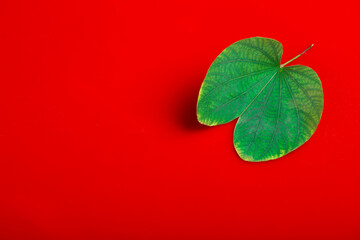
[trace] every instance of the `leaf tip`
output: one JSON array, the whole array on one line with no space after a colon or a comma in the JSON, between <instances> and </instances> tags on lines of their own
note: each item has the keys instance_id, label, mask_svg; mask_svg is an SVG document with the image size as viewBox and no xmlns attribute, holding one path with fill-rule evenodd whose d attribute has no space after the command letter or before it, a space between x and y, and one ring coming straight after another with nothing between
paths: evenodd
<instances>
[{"instance_id":1,"label":"leaf tip","mask_svg":"<svg viewBox=\"0 0 360 240\"><path fill-rule=\"evenodd\" d=\"M202 118L198 115L197 114L197 119L200 124L207 126L213 126L217 125L217 122L214 122L209 119L206 119Z\"/></svg>"},{"instance_id":2,"label":"leaf tip","mask_svg":"<svg viewBox=\"0 0 360 240\"><path fill-rule=\"evenodd\" d=\"M255 161L253 157L249 155L245 154L235 145L234 146L236 151L239 157L245 161L249 162L253 162Z\"/></svg>"}]
</instances>

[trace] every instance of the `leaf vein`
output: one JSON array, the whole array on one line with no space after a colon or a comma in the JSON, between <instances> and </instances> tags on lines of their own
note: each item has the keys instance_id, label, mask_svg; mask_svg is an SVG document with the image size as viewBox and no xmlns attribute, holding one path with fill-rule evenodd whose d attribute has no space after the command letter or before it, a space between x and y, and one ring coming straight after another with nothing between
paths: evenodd
<instances>
[{"instance_id":1,"label":"leaf vein","mask_svg":"<svg viewBox=\"0 0 360 240\"><path fill-rule=\"evenodd\" d=\"M279 102L278 113L276 125L272 134L272 137L270 142L267 147L263 153L259 158L262 158L268 151L273 142L275 135L276 132L277 134L279 123L280 114L281 110L282 99L281 88L282 90L281 85L281 78L279 75Z\"/></svg>"},{"instance_id":2,"label":"leaf vein","mask_svg":"<svg viewBox=\"0 0 360 240\"><path fill-rule=\"evenodd\" d=\"M226 61L218 63L212 64L212 67L221 65L229 63L238 62L246 62L253 63L265 66L273 66L272 64L267 62L254 60L241 58L236 58L238 59L233 59Z\"/></svg>"},{"instance_id":3,"label":"leaf vein","mask_svg":"<svg viewBox=\"0 0 360 240\"><path fill-rule=\"evenodd\" d=\"M248 151L250 147L253 143L257 135L259 128L261 122L263 117L263 114L261 114L261 117L260 114L261 113L263 113L265 109L265 105L266 106L269 99L269 97L271 94L273 90L275 84L275 80L273 84L267 93L265 100L263 103L262 108L258 115L258 117L260 116L260 118L256 128L255 134L251 141L250 142L245 152L249 152Z\"/></svg>"},{"instance_id":4,"label":"leaf vein","mask_svg":"<svg viewBox=\"0 0 360 240\"><path fill-rule=\"evenodd\" d=\"M313 108L319 116L321 115L318 108L315 105L315 104L309 95L306 89L303 88L298 82L295 78L291 77L291 75L287 73L289 77L293 82L297 84L298 88L299 87L309 100Z\"/></svg>"},{"instance_id":5,"label":"leaf vein","mask_svg":"<svg viewBox=\"0 0 360 240\"><path fill-rule=\"evenodd\" d=\"M277 63L275 59L268 53L262 49L256 46L254 46L250 44L242 42L239 42L239 45L245 46L256 50L261 53L269 60L273 63Z\"/></svg>"},{"instance_id":6,"label":"leaf vein","mask_svg":"<svg viewBox=\"0 0 360 240\"><path fill-rule=\"evenodd\" d=\"M212 110L212 112L216 112L217 111L226 105L232 102L237 99L243 95L248 93L248 92L259 84L263 81L266 80L267 77L271 75L269 74L255 84L247 90L246 91L239 94L233 97L228 101L220 105L216 108ZM263 88L252 101L246 108L239 116L241 116L246 110L253 102L271 80L273 78L270 78L270 79L267 83ZM273 75L274 76L276 73Z\"/></svg>"},{"instance_id":7,"label":"leaf vein","mask_svg":"<svg viewBox=\"0 0 360 240\"><path fill-rule=\"evenodd\" d=\"M269 68L264 70L253 72L252 72L246 75L242 75L242 76L230 79L230 78L223 74L216 73L212 73L210 74L223 76L228 79L224 82L218 85L207 93L205 96L202 96L203 99L207 98L211 93L217 89L226 85L235 80L237 80L245 78L251 76L262 73L269 71Z\"/></svg>"}]
</instances>

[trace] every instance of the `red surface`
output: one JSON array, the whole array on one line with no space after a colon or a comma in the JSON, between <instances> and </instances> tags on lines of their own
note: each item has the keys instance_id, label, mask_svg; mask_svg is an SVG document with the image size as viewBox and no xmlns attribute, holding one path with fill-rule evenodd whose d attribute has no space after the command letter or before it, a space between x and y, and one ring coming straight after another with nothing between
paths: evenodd
<instances>
[{"instance_id":1,"label":"red surface","mask_svg":"<svg viewBox=\"0 0 360 240\"><path fill-rule=\"evenodd\" d=\"M360 7L358 1L325 2L321 1L159 1L7 1L0 3L0 239L283 239L360 239L360 160L359 156L360 104L360 81L358 61L360 53L358 33ZM197 95L206 72L212 61L225 47L238 40L254 36L262 36L277 39L284 44L284 63L315 42L314 48L295 62L314 68L323 82L325 101L323 117L315 134L305 145L279 160L261 163L249 163L240 159L233 148L232 137L235 122L212 128L203 127L198 124L195 116Z\"/></svg>"}]
</instances>

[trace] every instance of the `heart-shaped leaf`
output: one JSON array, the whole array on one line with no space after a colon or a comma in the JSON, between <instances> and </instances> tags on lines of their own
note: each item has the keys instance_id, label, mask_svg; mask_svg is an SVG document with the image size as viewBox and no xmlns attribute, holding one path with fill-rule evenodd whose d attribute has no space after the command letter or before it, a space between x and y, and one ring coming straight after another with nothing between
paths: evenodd
<instances>
[{"instance_id":1,"label":"heart-shaped leaf","mask_svg":"<svg viewBox=\"0 0 360 240\"><path fill-rule=\"evenodd\" d=\"M205 78L200 90L197 106L197 116L200 123L210 126L220 125L238 118L234 133L234 146L241 158L247 161L264 161L278 158L294 150L306 142L315 131L321 117L323 108L323 92L321 82L315 71L308 67L299 65L284 67L289 63L311 48L311 46L293 59L284 64L280 63L283 51L281 43L270 38L255 37L239 41L226 48L215 60L210 67Z\"/></svg>"}]
</instances>

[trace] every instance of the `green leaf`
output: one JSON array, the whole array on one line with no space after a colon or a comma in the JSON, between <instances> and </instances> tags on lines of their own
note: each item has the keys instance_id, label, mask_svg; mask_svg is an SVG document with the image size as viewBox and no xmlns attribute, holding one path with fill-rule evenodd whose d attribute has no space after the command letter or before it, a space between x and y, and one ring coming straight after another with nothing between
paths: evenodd
<instances>
[{"instance_id":1,"label":"green leaf","mask_svg":"<svg viewBox=\"0 0 360 240\"><path fill-rule=\"evenodd\" d=\"M314 133L322 115L323 105L323 92L321 82L316 72L306 66L299 65L284 67L289 63L297 58L314 45L312 45L302 53L281 66L282 48L281 42L268 38L256 37L239 41L226 48L215 60L210 67L205 78L200 90L197 106L197 113L198 121L204 125L213 126L227 123L239 117L234 132L234 147L241 158L247 161L264 161L278 158L294 150L306 142Z\"/></svg>"}]
</instances>

